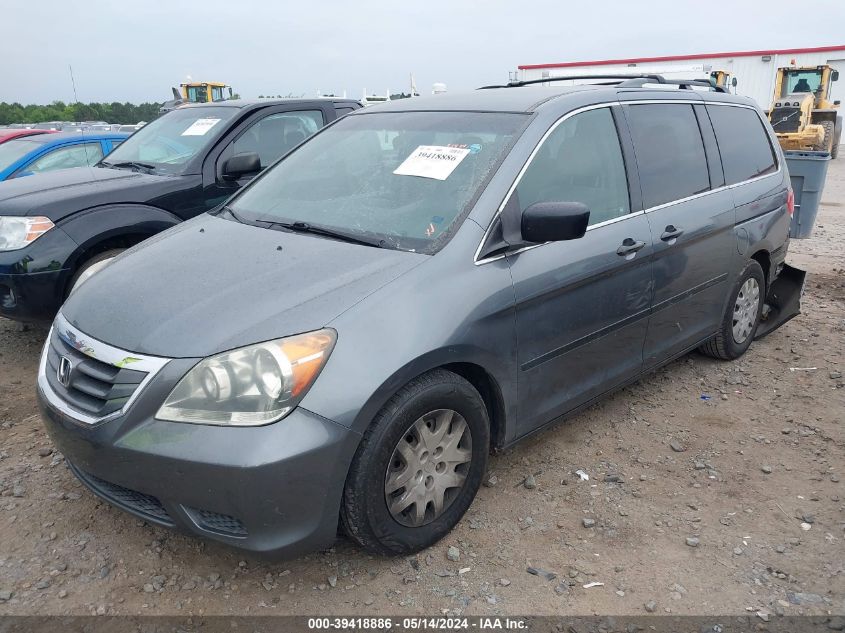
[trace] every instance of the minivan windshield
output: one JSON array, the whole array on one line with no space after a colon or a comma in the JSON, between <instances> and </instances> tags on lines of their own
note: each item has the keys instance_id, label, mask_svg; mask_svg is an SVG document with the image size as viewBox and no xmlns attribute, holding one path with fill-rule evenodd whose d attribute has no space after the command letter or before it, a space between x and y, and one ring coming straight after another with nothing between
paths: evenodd
<instances>
[{"instance_id":1,"label":"minivan windshield","mask_svg":"<svg viewBox=\"0 0 845 633\"><path fill-rule=\"evenodd\" d=\"M227 205L240 221L280 226L311 226L359 237L386 247L432 254L445 244L512 143L527 123L528 116L511 113L444 112L381 112L347 116L314 137L267 171Z\"/></svg>"},{"instance_id":2,"label":"minivan windshield","mask_svg":"<svg viewBox=\"0 0 845 633\"><path fill-rule=\"evenodd\" d=\"M239 112L237 107L210 106L181 108L171 111L146 125L134 134L108 155L100 164L109 167L121 167L140 165L157 173L182 173L189 160L214 141L225 127L225 123Z\"/></svg>"}]
</instances>

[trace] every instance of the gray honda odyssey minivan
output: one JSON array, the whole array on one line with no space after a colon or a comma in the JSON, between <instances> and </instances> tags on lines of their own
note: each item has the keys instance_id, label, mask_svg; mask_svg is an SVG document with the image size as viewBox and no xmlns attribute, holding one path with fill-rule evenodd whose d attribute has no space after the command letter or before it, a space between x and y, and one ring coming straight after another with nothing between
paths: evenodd
<instances>
[{"instance_id":1,"label":"gray honda odyssey minivan","mask_svg":"<svg viewBox=\"0 0 845 633\"><path fill-rule=\"evenodd\" d=\"M340 525L354 542L384 555L414 552L439 540L462 518L480 486L490 450L504 448L693 349L728 361L745 353L752 341L797 314L804 273L784 265L793 200L783 157L767 120L751 100L652 78L617 79L613 85L507 87L402 100L353 112L318 133L216 209L132 248L78 288L61 309L42 354L37 390L46 426L76 476L95 494L155 525L174 527L254 552L286 556L331 544Z\"/></svg>"}]
</instances>

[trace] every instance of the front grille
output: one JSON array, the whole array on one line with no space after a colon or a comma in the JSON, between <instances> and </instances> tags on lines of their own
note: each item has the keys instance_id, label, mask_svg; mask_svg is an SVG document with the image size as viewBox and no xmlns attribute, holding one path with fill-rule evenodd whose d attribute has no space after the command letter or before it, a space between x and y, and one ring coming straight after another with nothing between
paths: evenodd
<instances>
[{"instance_id":1,"label":"front grille","mask_svg":"<svg viewBox=\"0 0 845 633\"><path fill-rule=\"evenodd\" d=\"M801 120L800 107L786 107L774 108L771 113L770 119L772 126L776 133L788 133L797 132L800 126Z\"/></svg>"},{"instance_id":2,"label":"front grille","mask_svg":"<svg viewBox=\"0 0 845 633\"><path fill-rule=\"evenodd\" d=\"M146 372L117 367L87 355L62 338L54 329L48 348L45 368L47 381L56 394L72 407L77 410L95 417L104 417L122 409L147 375ZM62 357L70 361L71 371L67 377L67 387L59 380L58 371Z\"/></svg>"},{"instance_id":3,"label":"front grille","mask_svg":"<svg viewBox=\"0 0 845 633\"><path fill-rule=\"evenodd\" d=\"M68 462L72 471L77 477L97 494L113 504L123 509L165 525L171 526L175 525L160 501L156 497L132 490L104 480L83 471Z\"/></svg>"},{"instance_id":4,"label":"front grille","mask_svg":"<svg viewBox=\"0 0 845 633\"><path fill-rule=\"evenodd\" d=\"M229 515L221 514L205 510L189 509L199 526L210 531L230 536L239 537L244 537L248 536L248 532L240 520L235 517Z\"/></svg>"}]
</instances>

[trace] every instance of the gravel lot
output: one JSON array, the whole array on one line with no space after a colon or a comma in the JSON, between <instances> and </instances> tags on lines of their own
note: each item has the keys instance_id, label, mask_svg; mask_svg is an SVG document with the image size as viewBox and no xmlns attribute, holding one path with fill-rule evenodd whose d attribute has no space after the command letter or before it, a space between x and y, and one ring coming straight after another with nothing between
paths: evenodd
<instances>
[{"instance_id":1,"label":"gravel lot","mask_svg":"<svg viewBox=\"0 0 845 633\"><path fill-rule=\"evenodd\" d=\"M444 542L412 558L374 559L342 540L331 550L284 563L267 564L228 549L151 526L98 501L74 479L44 433L34 400L34 374L44 334L0 319L0 614L437 614L647 614L845 613L845 328L845 158L832 163L814 238L791 243L790 262L809 271L803 314L751 348L742 360L724 364L692 353L571 420L491 459L491 475L465 519ZM587 471L590 481L580 481L576 469Z\"/></svg>"}]
</instances>

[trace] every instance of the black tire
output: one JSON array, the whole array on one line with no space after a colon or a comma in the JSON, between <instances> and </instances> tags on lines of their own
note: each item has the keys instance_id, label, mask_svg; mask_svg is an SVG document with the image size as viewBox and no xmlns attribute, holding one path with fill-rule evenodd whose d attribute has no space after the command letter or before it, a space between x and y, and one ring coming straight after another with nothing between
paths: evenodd
<instances>
[{"instance_id":1,"label":"black tire","mask_svg":"<svg viewBox=\"0 0 845 633\"><path fill-rule=\"evenodd\" d=\"M80 279L88 273L92 268L97 267L105 261L112 259L124 251L126 249L111 249L98 254L87 260L79 268L73 276L67 288L67 297L72 293Z\"/></svg>"},{"instance_id":2,"label":"black tire","mask_svg":"<svg viewBox=\"0 0 845 633\"><path fill-rule=\"evenodd\" d=\"M759 263L750 259L735 283L720 326L715 336L698 349L703 353L712 357L724 360L733 360L740 357L746 352L754 338L759 322L765 300L766 290L766 283L763 271ZM740 344L736 340L733 333L734 312L739 293L746 281L751 278L756 279L759 289L759 298L753 327L749 335Z\"/></svg>"},{"instance_id":3,"label":"black tire","mask_svg":"<svg viewBox=\"0 0 845 633\"><path fill-rule=\"evenodd\" d=\"M820 151L829 152L833 155L835 128L833 121L822 121L821 125L824 131L823 139L819 148L817 149Z\"/></svg>"},{"instance_id":4,"label":"black tire","mask_svg":"<svg viewBox=\"0 0 845 633\"><path fill-rule=\"evenodd\" d=\"M364 548L374 553L390 556L412 553L432 545L445 536L460 520L473 501L486 470L490 433L487 409L479 393L468 381L449 371L437 369L416 378L401 389L377 415L365 434L353 460L344 489L341 511L341 523L348 536ZM396 445L409 433L416 421L430 412L440 409L451 409L464 418L471 435L471 459L468 463L464 482L440 515L425 525L409 527L398 522L390 512L385 495L385 482Z\"/></svg>"},{"instance_id":5,"label":"black tire","mask_svg":"<svg viewBox=\"0 0 845 633\"><path fill-rule=\"evenodd\" d=\"M834 132L833 145L831 151L831 155L832 159L837 158L839 152L839 148L841 143L842 129L842 119L838 117Z\"/></svg>"}]
</instances>

